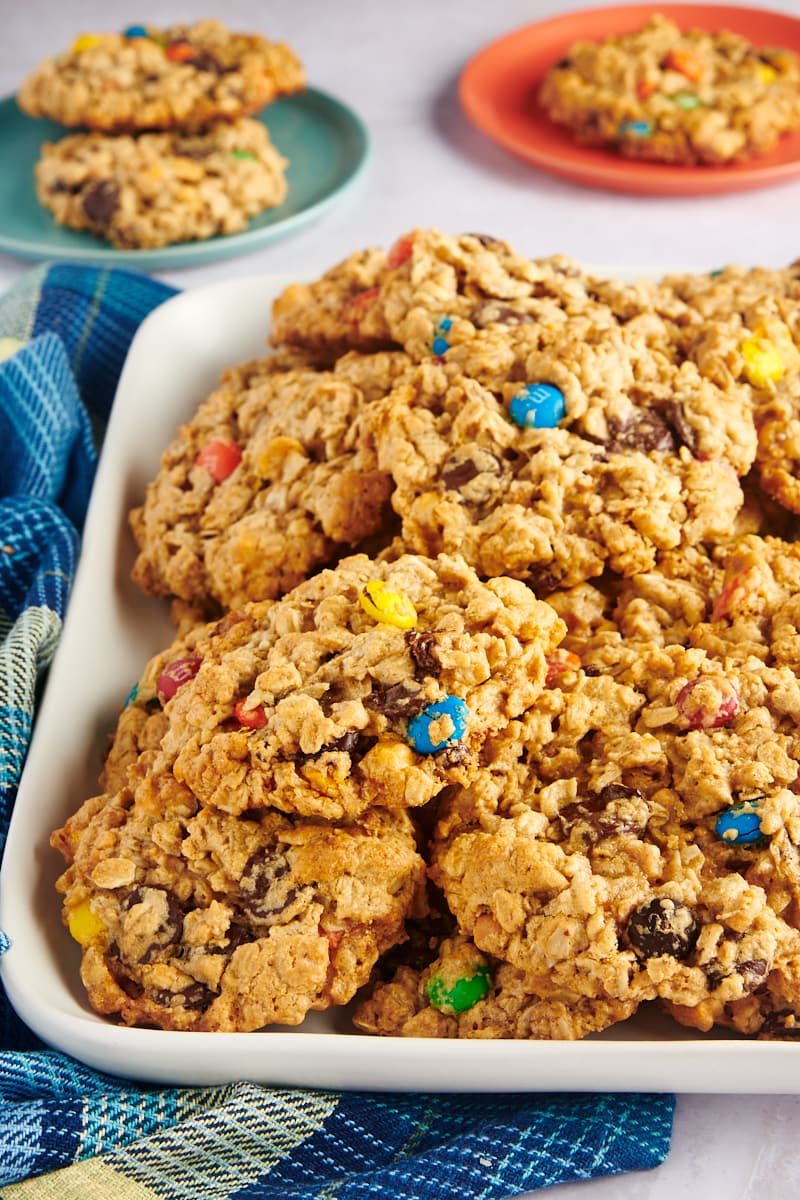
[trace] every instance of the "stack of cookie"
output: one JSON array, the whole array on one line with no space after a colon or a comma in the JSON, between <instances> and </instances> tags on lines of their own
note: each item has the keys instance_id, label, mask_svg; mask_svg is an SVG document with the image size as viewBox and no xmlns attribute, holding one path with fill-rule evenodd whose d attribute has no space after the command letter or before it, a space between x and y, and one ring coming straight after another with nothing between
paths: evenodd
<instances>
[{"instance_id":1,"label":"stack of cookie","mask_svg":"<svg viewBox=\"0 0 800 1200\"><path fill-rule=\"evenodd\" d=\"M800 270L739 270L632 283L595 278L564 257L528 260L494 237L415 230L388 250L359 251L315 282L288 287L273 306L273 353L232 368L164 453L161 470L130 519L139 550L132 576L146 593L172 600L177 640L147 666L120 717L98 794L52 836L69 864L60 881L66 922L82 949L82 976L94 1008L126 1021L180 1029L252 1029L356 998L354 1024L368 1033L410 1036L576 1038L601 1030L656 1002L683 1024L762 1037L792 1036L800 1019L800 684L800 549L796 542L800 360Z\"/></svg>"},{"instance_id":2,"label":"stack of cookie","mask_svg":"<svg viewBox=\"0 0 800 1200\"><path fill-rule=\"evenodd\" d=\"M255 35L229 32L220 22L205 20L195 24L160 28L137 25L120 34L80 35L68 51L43 61L20 89L17 102L24 112L84 130L43 146L35 171L37 195L59 224L86 231L120 249L151 248L238 232L258 213L280 204L286 196L285 160L272 143L265 124L253 116L276 97L299 91L306 85L303 69L292 49Z\"/></svg>"}]
</instances>

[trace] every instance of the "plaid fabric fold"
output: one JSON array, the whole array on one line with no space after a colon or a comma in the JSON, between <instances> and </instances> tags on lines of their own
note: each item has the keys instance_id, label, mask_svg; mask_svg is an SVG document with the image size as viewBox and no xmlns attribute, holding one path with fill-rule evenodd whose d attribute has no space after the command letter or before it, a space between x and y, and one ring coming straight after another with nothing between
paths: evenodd
<instances>
[{"instance_id":1,"label":"plaid fabric fold","mask_svg":"<svg viewBox=\"0 0 800 1200\"><path fill-rule=\"evenodd\" d=\"M667 1095L454 1095L374 1094L269 1088L242 1081L224 1087L159 1089L104 1075L42 1045L14 1013L0 989L0 1193L4 1198L131 1200L313 1200L335 1196L347 1200L386 1196L470 1200L496 1200L561 1182L652 1168L664 1160L670 1145L674 1098ZM80 535L100 444L129 344L143 318L175 290L146 276L122 269L56 264L30 270L0 301L0 854L3 848L43 681L58 641L79 550ZM8 947L0 931L0 955Z\"/></svg>"}]
</instances>

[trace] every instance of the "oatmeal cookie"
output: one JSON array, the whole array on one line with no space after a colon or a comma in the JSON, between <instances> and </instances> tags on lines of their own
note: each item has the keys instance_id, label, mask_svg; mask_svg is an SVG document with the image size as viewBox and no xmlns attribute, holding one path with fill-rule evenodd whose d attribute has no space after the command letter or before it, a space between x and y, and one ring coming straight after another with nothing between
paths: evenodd
<instances>
[{"instance_id":1,"label":"oatmeal cookie","mask_svg":"<svg viewBox=\"0 0 800 1200\"><path fill-rule=\"evenodd\" d=\"M800 943L800 801L797 793L800 756L800 691L797 680L796 592L800 557L795 546L751 536L715 553L719 563L690 563L689 577L636 576L608 594L587 585L557 595L555 608L565 614L574 598L577 615L562 645L548 656L547 688L535 706L483 745L481 770L469 786L447 792L432 841L431 872L464 934L483 952L526 973L526 991L545 997L557 986L589 997L659 999L684 1023L707 1029L716 1022L750 1034L779 1029L779 1014L800 1012L796 959Z\"/></svg>"},{"instance_id":2,"label":"oatmeal cookie","mask_svg":"<svg viewBox=\"0 0 800 1200\"><path fill-rule=\"evenodd\" d=\"M566 322L589 318L597 328L638 319L652 329L651 337L665 339L663 320L682 317L687 307L673 293L649 281L607 284L592 278L576 262L560 254L533 260L523 256L502 240L486 234L446 235L436 229L414 229L398 238L388 252L375 247L356 252L310 284L292 284L273 302L273 339L276 344L299 345L334 358L348 348L371 350L389 345L401 346L416 359L427 359L473 337L480 330L500 330L507 341L534 337L536 345L546 342L551 331L560 331Z\"/></svg>"},{"instance_id":3,"label":"oatmeal cookie","mask_svg":"<svg viewBox=\"0 0 800 1200\"><path fill-rule=\"evenodd\" d=\"M147 593L159 596L175 595L193 604L231 608L246 601L277 597L380 530L386 524L392 480L358 438L359 421L367 405L386 394L409 364L404 354L350 355L339 361L331 372L298 365L284 370L285 356L254 361L226 371L218 387L180 431L162 456L160 473L148 486L143 504L131 512L131 524L138 549L132 578Z\"/></svg>"},{"instance_id":4,"label":"oatmeal cookie","mask_svg":"<svg viewBox=\"0 0 800 1200\"><path fill-rule=\"evenodd\" d=\"M285 160L274 147L265 126L256 119L242 118L232 121L219 121L189 134L181 131L134 134L79 133L44 145L34 171L39 201L52 212L57 224L88 232L121 250L152 248L235 233L244 229L251 218L282 203L286 195Z\"/></svg>"},{"instance_id":5,"label":"oatmeal cookie","mask_svg":"<svg viewBox=\"0 0 800 1200\"><path fill-rule=\"evenodd\" d=\"M577 367L545 354L538 356L540 375L533 384L504 384L498 395L467 376L452 376L439 364L425 364L403 378L387 398L371 407L364 419L380 468L391 475L394 485L390 503L401 519L401 539L409 549L426 555L459 552L483 575L505 574L528 581L541 594L598 576L607 568L624 575L653 569L662 552L730 537L744 498L735 467L724 456L737 442L725 435L725 405L720 405L720 420L706 440L719 456L697 456L686 442L695 443L686 414L705 412L706 387L685 374L686 391L664 392L662 410L635 403L636 387L616 387L613 377L587 395ZM730 429L750 429L740 407L733 405ZM753 441L738 443L744 460L755 446Z\"/></svg>"},{"instance_id":6,"label":"oatmeal cookie","mask_svg":"<svg viewBox=\"0 0 800 1200\"><path fill-rule=\"evenodd\" d=\"M308 1011L346 1003L366 981L379 955L404 937L405 916L418 911L424 894L424 865L416 850L414 830L406 813L372 809L353 824L330 825L291 817L266 808L242 817L203 807L169 772L133 772L129 786L99 805L91 800L53 840L69 863L57 886L63 894L63 920L82 950L81 977L93 1008L125 1023L177 1030L250 1031L271 1024L297 1025Z\"/></svg>"},{"instance_id":7,"label":"oatmeal cookie","mask_svg":"<svg viewBox=\"0 0 800 1200\"><path fill-rule=\"evenodd\" d=\"M408 555L384 564L357 554L316 575L279 600L248 605L211 628L192 654L165 665L160 658L145 669L135 704L163 703L166 728L161 728L157 763L189 787L199 801L235 815L267 805L291 812L337 820L372 807L421 807L451 781L467 781L478 767L478 753L485 737L534 703L543 686L546 658L564 631L560 619L522 583L505 577L482 583L460 558L428 560Z\"/></svg>"},{"instance_id":8,"label":"oatmeal cookie","mask_svg":"<svg viewBox=\"0 0 800 1200\"><path fill-rule=\"evenodd\" d=\"M230 120L255 113L277 97L304 89L305 72L293 50L287 45L269 42L259 35L231 31L218 21L205 20L193 24L164 27L133 25L122 33L81 34L68 50L44 60L22 84L17 97L20 108L33 117L48 117L62 125L115 133L142 130L196 129L219 119Z\"/></svg>"},{"instance_id":9,"label":"oatmeal cookie","mask_svg":"<svg viewBox=\"0 0 800 1200\"><path fill-rule=\"evenodd\" d=\"M632 1015L637 1006L634 1000L593 999L562 989L558 995L543 997L527 989L535 986L535 980L529 984L525 973L480 952L469 938L459 935L441 941L434 961L423 969L401 966L390 980L376 984L357 1004L353 1017L354 1025L363 1032L385 1036L470 1038L576 1039L605 1028Z\"/></svg>"},{"instance_id":10,"label":"oatmeal cookie","mask_svg":"<svg viewBox=\"0 0 800 1200\"><path fill-rule=\"evenodd\" d=\"M553 121L566 128L579 143L601 147L631 158L683 165L716 165L747 160L773 149L784 134L800 126L800 58L788 49L754 46L744 37L723 29L713 32L682 28L661 14L653 14L639 30L597 42L577 41L546 74L539 91L540 104Z\"/></svg>"}]
</instances>

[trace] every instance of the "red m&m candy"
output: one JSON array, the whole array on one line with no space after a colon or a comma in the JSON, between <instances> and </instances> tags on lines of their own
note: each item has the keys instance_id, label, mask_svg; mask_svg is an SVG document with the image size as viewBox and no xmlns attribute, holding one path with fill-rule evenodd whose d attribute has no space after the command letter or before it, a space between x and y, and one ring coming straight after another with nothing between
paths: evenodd
<instances>
[{"instance_id":1,"label":"red m&m candy","mask_svg":"<svg viewBox=\"0 0 800 1200\"><path fill-rule=\"evenodd\" d=\"M242 453L237 443L233 441L211 440L198 453L195 460L196 464L206 469L215 481L219 483L226 479L234 471L241 461Z\"/></svg>"}]
</instances>

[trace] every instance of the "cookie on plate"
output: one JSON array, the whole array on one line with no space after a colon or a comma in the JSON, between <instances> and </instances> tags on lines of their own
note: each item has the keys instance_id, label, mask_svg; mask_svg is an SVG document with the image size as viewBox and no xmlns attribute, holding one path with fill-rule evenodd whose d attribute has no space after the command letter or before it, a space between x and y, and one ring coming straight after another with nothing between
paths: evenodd
<instances>
[{"instance_id":1,"label":"cookie on plate","mask_svg":"<svg viewBox=\"0 0 800 1200\"><path fill-rule=\"evenodd\" d=\"M92 801L51 839L69 863L57 886L63 895L63 920L82 950L81 977L93 1008L125 1023L177 1030L250 1031L271 1024L298 1025L310 1010L345 1004L366 981L378 956L404 937L404 919L418 909L424 895L424 865L416 850L414 830L407 813L370 810L355 823L335 825L296 819L266 808L242 817L203 807L167 770L132 774L129 786L97 806Z\"/></svg>"},{"instance_id":2,"label":"cookie on plate","mask_svg":"<svg viewBox=\"0 0 800 1200\"><path fill-rule=\"evenodd\" d=\"M56 142L45 142L35 169L37 197L60 225L87 232L122 250L149 249L240 232L255 215L281 204L287 194L286 161L271 142L267 129L258 119L242 118L232 121L218 121L194 132L179 131L133 134L74 133Z\"/></svg>"},{"instance_id":3,"label":"cookie on plate","mask_svg":"<svg viewBox=\"0 0 800 1200\"><path fill-rule=\"evenodd\" d=\"M783 134L800 127L800 59L793 52L778 48L753 46L746 38L729 31L684 30L662 14L655 14L637 31L595 42L579 41L546 74L539 93L540 104L553 121L565 127L578 142L637 159L691 166L745 161L773 149Z\"/></svg>"},{"instance_id":4,"label":"cookie on plate","mask_svg":"<svg viewBox=\"0 0 800 1200\"><path fill-rule=\"evenodd\" d=\"M160 472L147 488L143 503L130 514L138 551L132 577L148 594L177 597L212 610L282 595L323 565L327 565L385 527L391 482L387 473L379 470L372 450L358 438L364 409L387 393L409 365L406 355L398 353L346 356L330 372L292 361L285 353L226 370L219 386L178 433L162 456Z\"/></svg>"},{"instance_id":5,"label":"cookie on plate","mask_svg":"<svg viewBox=\"0 0 800 1200\"><path fill-rule=\"evenodd\" d=\"M68 50L44 60L22 84L17 97L20 108L33 117L47 117L64 126L111 132L201 127L219 119L230 120L255 113L277 97L304 89L304 69L290 46L269 42L259 35L231 31L218 21L205 20L192 24L163 27L135 25L121 33L81 34Z\"/></svg>"}]
</instances>

